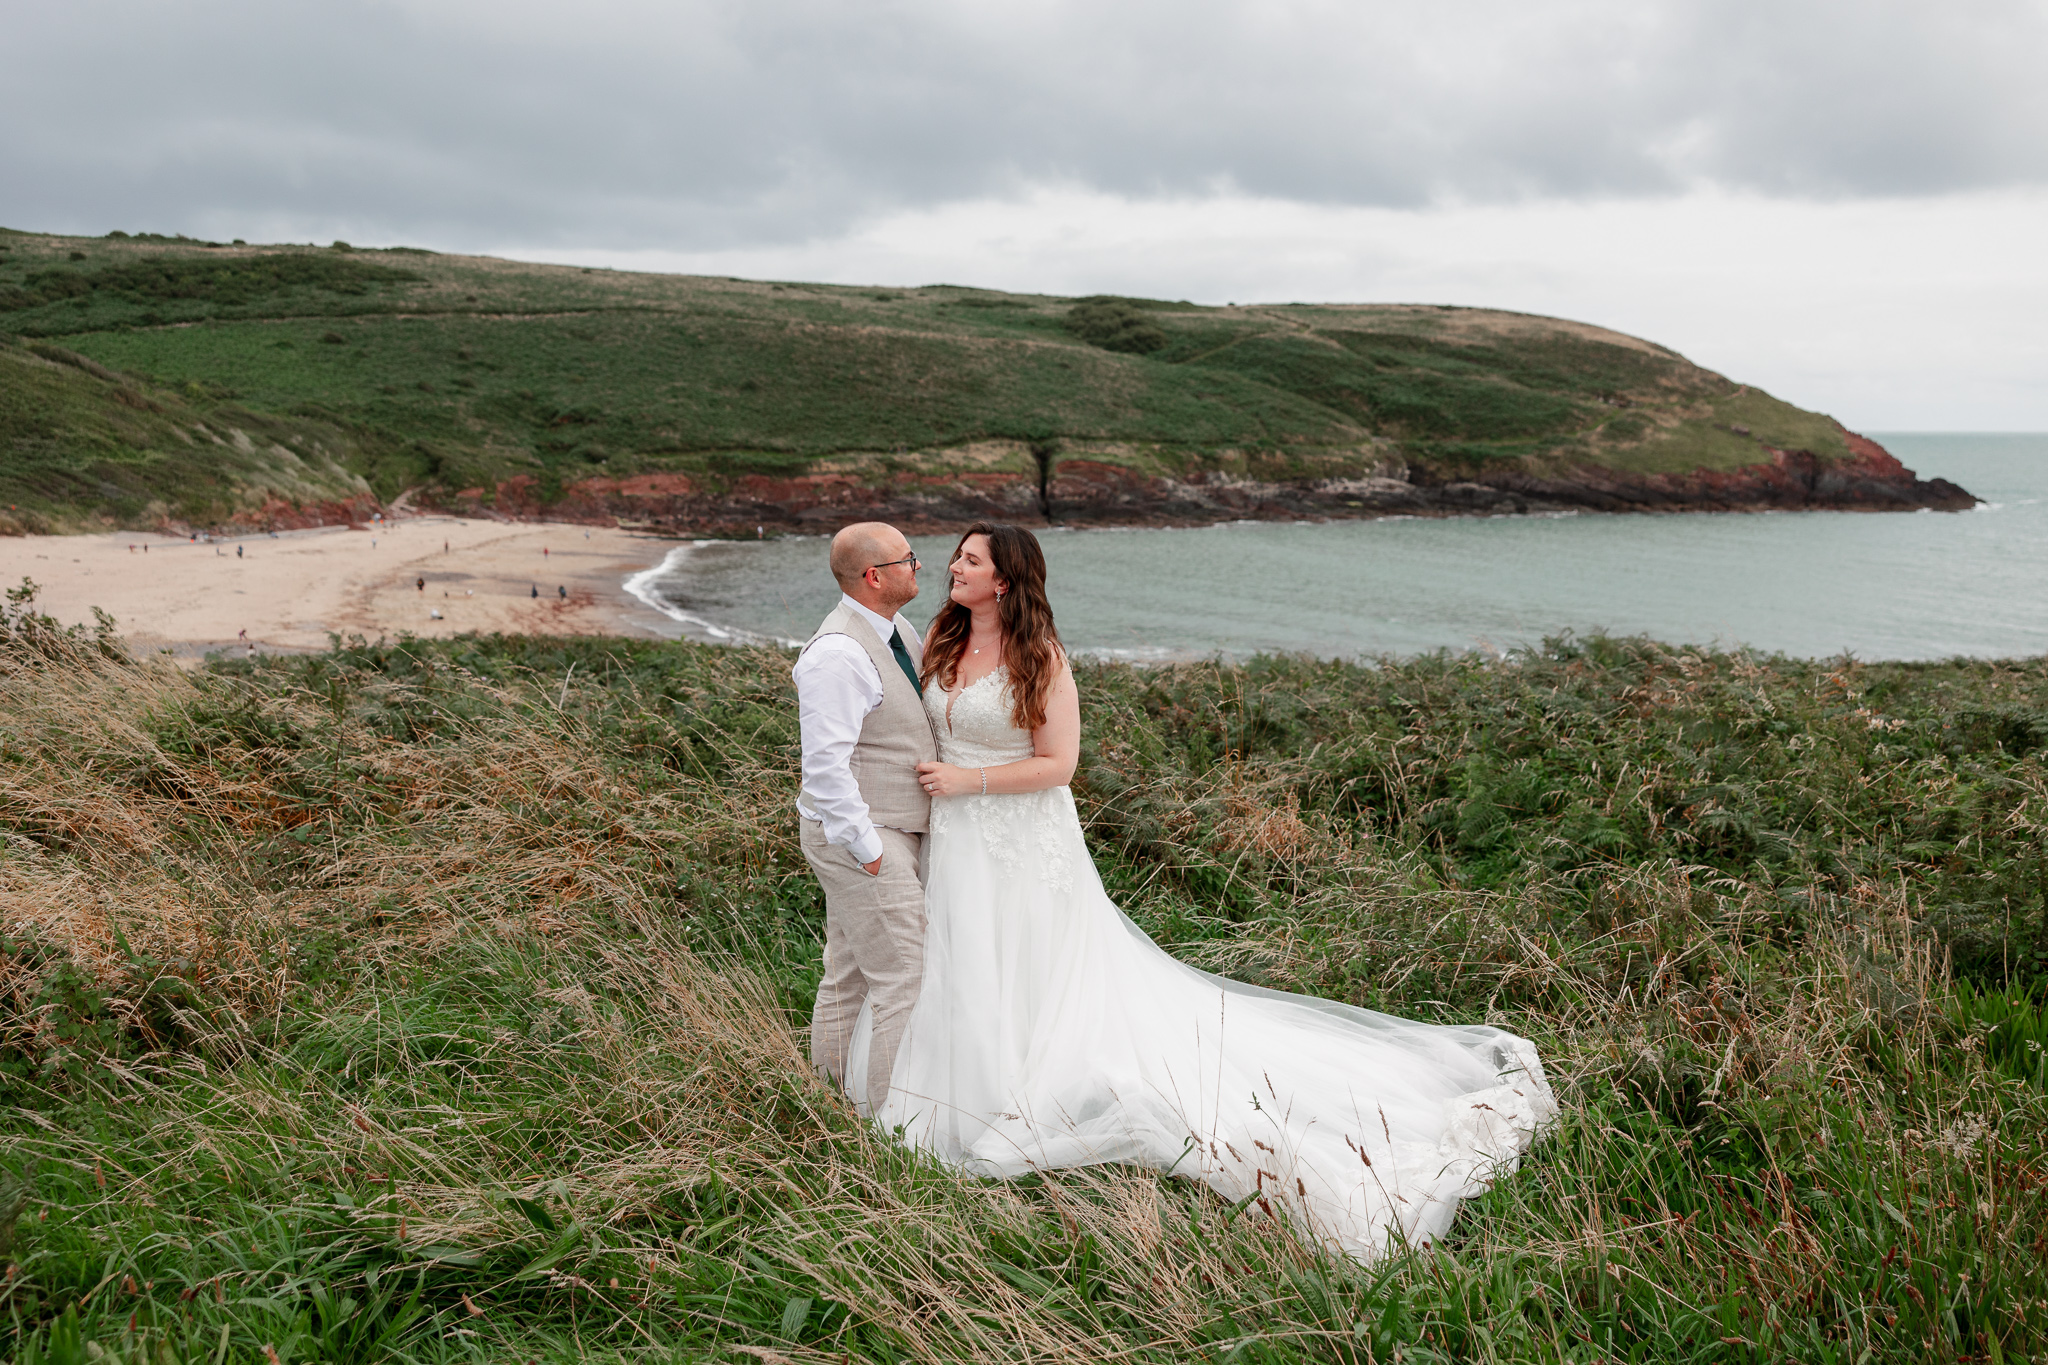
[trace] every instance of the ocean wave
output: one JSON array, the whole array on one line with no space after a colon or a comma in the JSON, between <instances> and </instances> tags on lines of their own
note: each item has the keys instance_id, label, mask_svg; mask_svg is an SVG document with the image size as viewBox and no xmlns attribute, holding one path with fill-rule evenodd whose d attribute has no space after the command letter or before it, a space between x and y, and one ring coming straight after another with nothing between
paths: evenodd
<instances>
[{"instance_id":1,"label":"ocean wave","mask_svg":"<svg viewBox=\"0 0 2048 1365\"><path fill-rule=\"evenodd\" d=\"M746 630L739 627L722 624L678 606L666 598L659 590L659 584L666 580L679 577L691 556L707 546L727 544L723 541L699 540L676 546L668 551L661 563L628 576L622 584L625 591L643 604L682 625L687 638L723 644L798 647L804 642Z\"/></svg>"}]
</instances>

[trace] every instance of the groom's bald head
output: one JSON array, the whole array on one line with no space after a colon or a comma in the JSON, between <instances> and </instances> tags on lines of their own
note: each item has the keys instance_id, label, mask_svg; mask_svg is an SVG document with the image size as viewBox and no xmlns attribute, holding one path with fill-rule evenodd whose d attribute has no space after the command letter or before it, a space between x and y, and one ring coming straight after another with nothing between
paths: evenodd
<instances>
[{"instance_id":1,"label":"groom's bald head","mask_svg":"<svg viewBox=\"0 0 2048 1365\"><path fill-rule=\"evenodd\" d=\"M830 551L830 569L842 589L857 596L863 583L863 576L869 567L900 559L910 553L906 538L892 526L878 521L847 525L834 536Z\"/></svg>"}]
</instances>

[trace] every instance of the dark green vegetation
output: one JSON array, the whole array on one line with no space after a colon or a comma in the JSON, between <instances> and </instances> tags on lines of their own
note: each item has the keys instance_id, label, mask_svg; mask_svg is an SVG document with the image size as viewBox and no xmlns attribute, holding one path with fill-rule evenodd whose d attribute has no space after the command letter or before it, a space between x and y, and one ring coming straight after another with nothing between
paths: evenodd
<instances>
[{"instance_id":1,"label":"dark green vegetation","mask_svg":"<svg viewBox=\"0 0 2048 1365\"><path fill-rule=\"evenodd\" d=\"M55 344L35 341L0 348L0 497L0 533L72 529L91 523L81 510L126 526L152 525L164 517L205 526L272 499L296 505L329 503L370 496L368 486L349 466L361 464L364 448L355 434L333 423L254 412L193 381L174 391L137 382Z\"/></svg>"},{"instance_id":2,"label":"dark green vegetation","mask_svg":"<svg viewBox=\"0 0 2048 1365\"><path fill-rule=\"evenodd\" d=\"M0 294L0 310L17 312L85 299L88 310L96 300L118 307L150 309L157 305L205 305L235 311L303 295L366 296L376 284L418 282L419 274L369 263L348 255L289 252L271 252L253 255L217 255L151 254L121 263L71 268L60 266L25 270L21 286L8 285ZM163 318L146 310L137 319L152 326Z\"/></svg>"},{"instance_id":3,"label":"dark green vegetation","mask_svg":"<svg viewBox=\"0 0 2048 1365\"><path fill-rule=\"evenodd\" d=\"M168 391L192 407L180 429L271 423L316 427L344 467L387 500L416 485L445 497L525 476L543 506L588 476L680 471L714 494L740 477L836 470L884 485L906 473L996 469L1036 476L1031 449L1123 465L1140 474L1249 473L1268 480L1360 475L1405 466L1451 478L1504 467L1536 472L1589 464L1639 472L1737 468L1766 458L1759 441L1837 459L1848 450L1835 423L1699 369L1666 349L1578 323L1481 310L1410 306L1213 308L1106 297L1070 300L938 286L892 291L619 273L407 252L215 245L151 238L75 239L0 232L0 336L50 341L129 377L135 394L160 404ZM102 437L85 412L119 397L76 385L66 396L28 395L0 412L0 498L55 527L134 519L137 490L177 488L176 468L206 482L208 452L142 444L92 461L163 464L161 475L106 494L70 475ZM27 364L18 342L0 356Z\"/></svg>"},{"instance_id":4,"label":"dark green vegetation","mask_svg":"<svg viewBox=\"0 0 2048 1365\"><path fill-rule=\"evenodd\" d=\"M2048 1352L2048 1023L2041 1008L2048 664L1826 665L1598 638L1504 659L1081 669L1087 729L1078 795L1112 893L1176 955L1235 975L1434 1019L1498 1021L1539 1041L1568 1112L1522 1170L1464 1211L1448 1243L1362 1267L1309 1253L1285 1231L1178 1182L1113 1168L1005 1186L954 1179L867 1133L806 1075L797 1034L817 967L819 902L793 841L794 724L785 654L615 640L415 642L185 673L121 660L112 638L60 637L17 599L0 630L0 1044L7 1118L0 1136L0 1303L20 1362L525 1359L2012 1361Z\"/></svg>"},{"instance_id":5,"label":"dark green vegetation","mask_svg":"<svg viewBox=\"0 0 2048 1365\"><path fill-rule=\"evenodd\" d=\"M1171 343L1168 333L1147 315L1142 302L1103 296L1080 299L1067 313L1065 324L1070 332L1090 344L1109 351L1143 355L1163 349Z\"/></svg>"}]
</instances>

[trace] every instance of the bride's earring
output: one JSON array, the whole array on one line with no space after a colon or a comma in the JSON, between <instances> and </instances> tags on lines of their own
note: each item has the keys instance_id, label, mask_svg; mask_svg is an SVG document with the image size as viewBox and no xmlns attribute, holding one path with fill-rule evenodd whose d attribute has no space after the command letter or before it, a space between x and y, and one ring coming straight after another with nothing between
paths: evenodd
<instances>
[{"instance_id":1,"label":"bride's earring","mask_svg":"<svg viewBox=\"0 0 2048 1365\"><path fill-rule=\"evenodd\" d=\"M1000 603L1005 593L1005 589L999 587L995 589L995 595L998 602Z\"/></svg>"}]
</instances>

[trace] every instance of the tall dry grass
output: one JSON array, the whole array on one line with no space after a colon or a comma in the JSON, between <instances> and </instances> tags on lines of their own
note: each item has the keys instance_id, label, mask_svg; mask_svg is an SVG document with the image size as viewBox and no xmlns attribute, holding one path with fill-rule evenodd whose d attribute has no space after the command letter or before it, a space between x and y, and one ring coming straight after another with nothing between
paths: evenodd
<instances>
[{"instance_id":1,"label":"tall dry grass","mask_svg":"<svg viewBox=\"0 0 2048 1365\"><path fill-rule=\"evenodd\" d=\"M0 1152L32 1194L5 1231L16 1270L0 1291L24 1361L104 1350L165 1359L575 1358L1431 1360L2020 1358L2044 1344L2042 1094L1992 1056L1905 884L1867 877L1802 899L1795 933L1779 890L1676 858L1617 865L1591 890L1567 877L1476 887L1386 819L1350 819L1317 797L1312 768L1284 754L1177 765L1131 708L1099 736L1089 808L1106 875L1141 921L1201 965L1428 1017L1496 1020L1539 1040L1569 1114L1521 1173L1467 1209L1451 1242L1362 1266L1334 1260L1197 1187L1118 1167L987 1184L932 1167L859 1123L805 1066L799 1009L815 963L816 904L792 842L787 736L773 729L788 664L777 652L668 651L653 676L588 655L575 673L473 644L470 650L352 651L312 663L195 674L86 649L0 657L0 896L9 1119ZM1127 709L1129 676L1107 670L1083 680Z\"/></svg>"}]
</instances>

